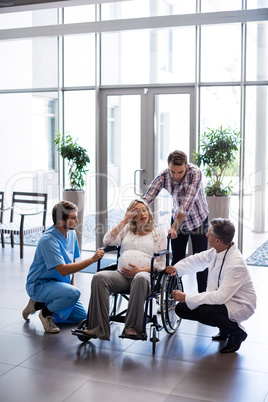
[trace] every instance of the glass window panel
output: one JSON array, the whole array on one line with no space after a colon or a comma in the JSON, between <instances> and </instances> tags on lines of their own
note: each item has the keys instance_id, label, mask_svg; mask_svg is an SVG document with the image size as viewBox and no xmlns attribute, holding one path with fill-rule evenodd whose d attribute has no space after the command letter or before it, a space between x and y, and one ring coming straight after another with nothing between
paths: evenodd
<instances>
[{"instance_id":1,"label":"glass window panel","mask_svg":"<svg viewBox=\"0 0 268 402\"><path fill-rule=\"evenodd\" d=\"M224 127L230 127L234 129L240 130L240 87L205 87L200 89L200 134L207 130L207 128L214 129L220 128L221 124ZM239 183L239 157L237 157L234 168L226 176L224 182L227 186L231 181L231 185L233 188L233 194L230 201L230 218L237 226L238 222L238 217L239 199L238 195ZM203 179L206 185L206 178ZM236 237L238 234L236 230Z\"/></svg>"},{"instance_id":2,"label":"glass window panel","mask_svg":"<svg viewBox=\"0 0 268 402\"><path fill-rule=\"evenodd\" d=\"M101 76L103 85L122 84L161 83L186 82L194 82L195 76L195 27L184 28L151 30L130 31L119 33L108 33L102 35L102 62L101 66L102 72Z\"/></svg>"},{"instance_id":3,"label":"glass window panel","mask_svg":"<svg viewBox=\"0 0 268 402\"><path fill-rule=\"evenodd\" d=\"M247 9L251 9L266 8L268 7L268 0L247 0Z\"/></svg>"},{"instance_id":4,"label":"glass window panel","mask_svg":"<svg viewBox=\"0 0 268 402\"><path fill-rule=\"evenodd\" d=\"M6 13L0 14L0 29L7 29L16 28L37 26L52 25L57 24L57 9L49 9L45 10L39 10L20 12L10 13Z\"/></svg>"},{"instance_id":5,"label":"glass window panel","mask_svg":"<svg viewBox=\"0 0 268 402\"><path fill-rule=\"evenodd\" d=\"M37 38L24 40L4 41L0 42L0 52L1 56L0 71L0 89L38 88L57 87L57 38L48 38Z\"/></svg>"},{"instance_id":6,"label":"glass window panel","mask_svg":"<svg viewBox=\"0 0 268 402\"><path fill-rule=\"evenodd\" d=\"M50 96L46 93L44 94L32 94L32 122L31 126L32 140L32 169L37 170L55 170L55 147L53 141L55 136L56 124L56 116L57 100L55 96ZM42 144L42 152L40 152L40 144Z\"/></svg>"},{"instance_id":7,"label":"glass window panel","mask_svg":"<svg viewBox=\"0 0 268 402\"><path fill-rule=\"evenodd\" d=\"M201 0L201 12L211 12L222 11L237 10L241 10L242 4L242 0Z\"/></svg>"},{"instance_id":8,"label":"glass window panel","mask_svg":"<svg viewBox=\"0 0 268 402\"><path fill-rule=\"evenodd\" d=\"M241 28L240 24L225 24L223 25L201 27L201 81L206 82L239 81L240 80L241 74Z\"/></svg>"},{"instance_id":9,"label":"glass window panel","mask_svg":"<svg viewBox=\"0 0 268 402\"><path fill-rule=\"evenodd\" d=\"M246 88L246 104L245 139L245 173L244 188L245 194L244 198L243 241L243 251L247 259L253 252L267 240L268 217L267 210L268 154L268 126L267 122L268 110L268 88L263 86L251 86Z\"/></svg>"},{"instance_id":10,"label":"glass window panel","mask_svg":"<svg viewBox=\"0 0 268 402\"><path fill-rule=\"evenodd\" d=\"M196 0L186 0L188 1L180 0L131 0L133 1L128 1L103 4L101 6L101 19L103 20L146 17L157 16L169 15L182 14L195 13L196 9Z\"/></svg>"},{"instance_id":11,"label":"glass window panel","mask_svg":"<svg viewBox=\"0 0 268 402\"><path fill-rule=\"evenodd\" d=\"M64 23L68 24L69 23L78 23L83 22L94 21L95 19L95 5L87 5L85 6L65 7L64 10Z\"/></svg>"},{"instance_id":12,"label":"glass window panel","mask_svg":"<svg viewBox=\"0 0 268 402\"><path fill-rule=\"evenodd\" d=\"M0 188L6 192L8 206L10 204L10 198L13 191L48 192L49 204L48 209L50 212L54 204L58 199L58 173L54 170L55 164L53 138L57 124L56 119L57 113L58 95L56 91L53 93L42 93L0 94L0 108L1 112L0 127L1 137L0 160L4 162L4 167L1 171L0 180ZM48 225L51 219L51 214L48 214Z\"/></svg>"},{"instance_id":13,"label":"glass window panel","mask_svg":"<svg viewBox=\"0 0 268 402\"><path fill-rule=\"evenodd\" d=\"M96 206L95 202L96 186L96 174L95 167L96 163L95 148L95 91L66 91L64 94L64 120L65 132L71 135L74 139L78 139L78 144L87 150L90 160L88 167L89 170L86 176L84 215L83 246L83 250L95 250L96 226ZM68 184L67 176L66 178L65 183Z\"/></svg>"},{"instance_id":14,"label":"glass window panel","mask_svg":"<svg viewBox=\"0 0 268 402\"><path fill-rule=\"evenodd\" d=\"M246 79L249 81L268 80L268 25L267 21L262 23L247 23L247 44L246 75Z\"/></svg>"},{"instance_id":15,"label":"glass window panel","mask_svg":"<svg viewBox=\"0 0 268 402\"><path fill-rule=\"evenodd\" d=\"M93 34L89 35L84 35L66 36L64 39L64 86L79 86L94 85L95 81L95 38Z\"/></svg>"},{"instance_id":16,"label":"glass window panel","mask_svg":"<svg viewBox=\"0 0 268 402\"><path fill-rule=\"evenodd\" d=\"M200 90L200 129L202 133L207 127L214 128L218 127L221 125L225 126L229 126L239 128L240 124L240 87L202 87Z\"/></svg>"}]
</instances>

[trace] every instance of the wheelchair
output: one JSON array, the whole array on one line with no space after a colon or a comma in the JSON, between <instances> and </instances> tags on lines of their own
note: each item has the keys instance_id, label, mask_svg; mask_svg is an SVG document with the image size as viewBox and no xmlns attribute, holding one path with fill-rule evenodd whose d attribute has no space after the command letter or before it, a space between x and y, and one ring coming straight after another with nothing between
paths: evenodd
<instances>
[{"instance_id":1,"label":"wheelchair","mask_svg":"<svg viewBox=\"0 0 268 402\"><path fill-rule=\"evenodd\" d=\"M169 334L174 334L177 330L181 322L181 318L176 315L175 310L176 303L173 298L172 294L173 290L179 290L183 292L183 284L181 278L176 275L172 277L164 271L155 273L153 268L155 258L166 255L166 266L169 265L169 238L168 236L167 249L155 252L151 260L151 270L150 274L151 278L150 292L145 301L142 337L132 337L121 334L119 338L127 338L144 341L148 339L146 328L150 325L149 339L152 343L152 353L155 354L156 349L156 345L159 340L159 332L163 329ZM127 308L122 307L124 299L128 302L129 298L129 294L115 293L111 293L109 301L109 316L110 322L124 323ZM86 342L93 338L82 331L87 328L87 324L88 318L79 323L78 327L72 330L72 335L76 335L81 342ZM101 260L98 260L97 271L106 270L117 270L117 262L101 269ZM117 261L120 255L120 247L113 246L103 248L105 253L117 251Z\"/></svg>"}]
</instances>

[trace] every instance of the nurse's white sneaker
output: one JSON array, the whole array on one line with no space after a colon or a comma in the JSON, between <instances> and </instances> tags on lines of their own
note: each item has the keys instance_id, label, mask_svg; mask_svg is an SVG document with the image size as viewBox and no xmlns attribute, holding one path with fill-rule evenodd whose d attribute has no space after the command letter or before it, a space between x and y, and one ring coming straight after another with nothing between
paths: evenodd
<instances>
[{"instance_id":1,"label":"nurse's white sneaker","mask_svg":"<svg viewBox=\"0 0 268 402\"><path fill-rule=\"evenodd\" d=\"M28 303L24 310L22 311L22 315L24 319L28 322L29 320L28 316L35 313L36 311L34 307L35 305L35 301L30 298Z\"/></svg>"},{"instance_id":2,"label":"nurse's white sneaker","mask_svg":"<svg viewBox=\"0 0 268 402\"><path fill-rule=\"evenodd\" d=\"M43 317L42 310L41 310L39 314L39 317L43 325L45 331L49 333L56 333L60 332L60 330L55 324L53 320L52 316Z\"/></svg>"}]
</instances>

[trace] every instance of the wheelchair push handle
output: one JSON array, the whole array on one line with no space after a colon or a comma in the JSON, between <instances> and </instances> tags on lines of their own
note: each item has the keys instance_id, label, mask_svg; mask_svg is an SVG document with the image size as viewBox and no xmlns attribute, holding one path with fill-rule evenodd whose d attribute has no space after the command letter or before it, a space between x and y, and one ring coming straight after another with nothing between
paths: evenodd
<instances>
[{"instance_id":1,"label":"wheelchair push handle","mask_svg":"<svg viewBox=\"0 0 268 402\"><path fill-rule=\"evenodd\" d=\"M167 239L167 248L163 250L158 251L154 253L154 257L162 256L166 254L169 254L169 250L170 240L171 236L170 238L170 234L168 234Z\"/></svg>"},{"instance_id":2,"label":"wheelchair push handle","mask_svg":"<svg viewBox=\"0 0 268 402\"><path fill-rule=\"evenodd\" d=\"M167 237L167 249L169 249L170 242L171 238L171 234L168 234Z\"/></svg>"}]
</instances>

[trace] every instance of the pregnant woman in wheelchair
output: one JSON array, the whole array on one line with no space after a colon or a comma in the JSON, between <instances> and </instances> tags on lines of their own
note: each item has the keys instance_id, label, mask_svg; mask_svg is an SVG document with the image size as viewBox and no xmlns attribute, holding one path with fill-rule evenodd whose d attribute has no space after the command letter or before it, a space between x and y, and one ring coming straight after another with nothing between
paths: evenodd
<instances>
[{"instance_id":1,"label":"pregnant woman in wheelchair","mask_svg":"<svg viewBox=\"0 0 268 402\"><path fill-rule=\"evenodd\" d=\"M147 204L141 200L134 200L130 204L124 217L121 222L104 236L104 246L120 246L120 255L116 271L103 270L94 274L91 285L91 293L88 316L88 328L82 331L89 336L103 340L110 340L109 310L109 295L114 292L130 294L124 328L122 336L138 337L142 336L144 313L144 302L150 291L150 279L151 259L154 253L166 248L166 235L163 230L155 225L151 211ZM166 257L162 256L155 259L154 266L154 271L162 271L165 269Z\"/></svg>"}]
</instances>

